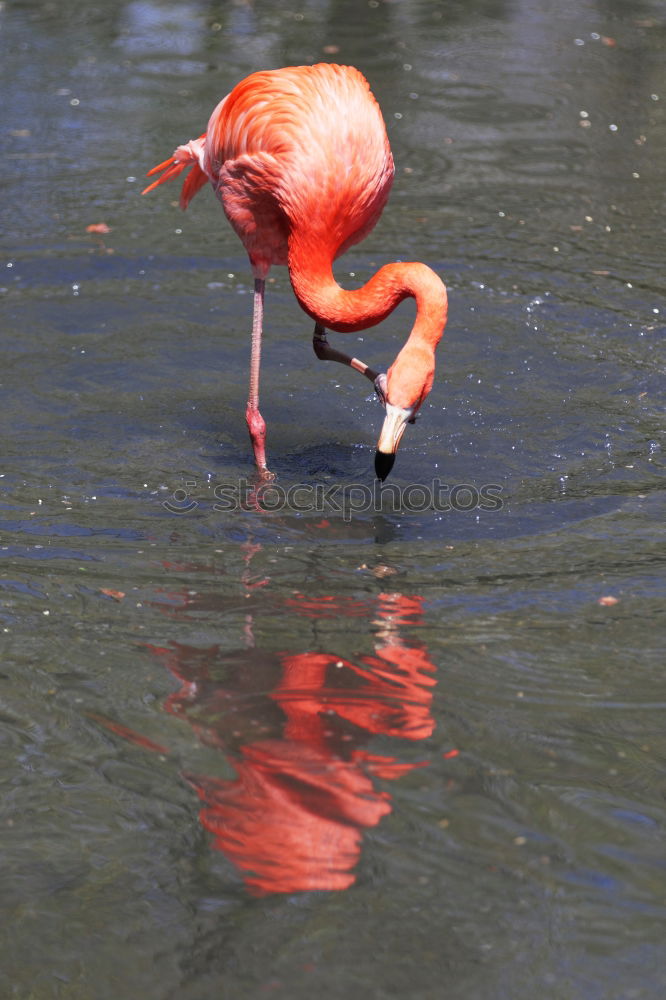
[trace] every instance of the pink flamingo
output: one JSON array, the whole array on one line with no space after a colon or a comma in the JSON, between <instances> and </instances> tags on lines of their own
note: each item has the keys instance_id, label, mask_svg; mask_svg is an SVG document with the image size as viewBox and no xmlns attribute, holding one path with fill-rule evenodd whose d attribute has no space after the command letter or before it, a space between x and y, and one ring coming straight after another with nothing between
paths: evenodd
<instances>
[{"instance_id":1,"label":"pink flamingo","mask_svg":"<svg viewBox=\"0 0 666 1000\"><path fill-rule=\"evenodd\" d=\"M143 193L191 168L183 184L180 200L182 209L209 179L227 217L248 252L254 276L254 308L249 391L246 418L258 470L268 476L265 449L266 426L259 410L259 378L265 280L272 264L288 265L292 287L302 309L316 321L312 344L318 358L347 364L371 379L386 410L375 459L376 475L383 481L393 466L395 454L407 423L411 423L434 383L435 351L447 319L446 287L435 273L421 262L385 264L360 290L344 290L331 272L334 259L365 237L375 225L388 198L395 170L382 114L365 78L353 67L322 64L258 72L241 81L214 109L205 134L177 148L173 155L148 173L163 173ZM407 296L416 300L416 318L411 333L386 375L374 372L362 362L329 346L325 328L341 332L359 331L379 323Z\"/></svg>"}]
</instances>

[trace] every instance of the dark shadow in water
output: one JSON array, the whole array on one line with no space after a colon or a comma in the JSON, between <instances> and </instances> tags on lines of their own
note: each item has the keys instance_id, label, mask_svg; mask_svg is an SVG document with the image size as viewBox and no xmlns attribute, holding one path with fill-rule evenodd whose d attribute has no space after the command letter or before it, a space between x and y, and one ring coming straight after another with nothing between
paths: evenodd
<instances>
[{"instance_id":1,"label":"dark shadow in water","mask_svg":"<svg viewBox=\"0 0 666 1000\"><path fill-rule=\"evenodd\" d=\"M172 642L168 647L149 647L182 685L164 704L167 711L189 722L203 744L221 749L237 774L234 780L223 780L202 774L184 774L203 802L199 820L214 835L213 844L238 866L249 890L258 895L301 890L348 888L356 879L353 869L359 860L363 829L375 826L391 809L391 794L378 787L378 780L393 780L424 763L401 762L392 756L370 752L366 747L371 737L384 736L415 741L428 737L435 727L430 710L436 677L424 643L401 636L400 627L418 625L422 616L422 599L387 592L369 600L298 595L284 602L285 613L313 617L368 617L375 652L349 660L331 652L272 652L252 647L252 621L247 622L248 648L225 653L216 645L204 649Z\"/></svg>"}]
</instances>

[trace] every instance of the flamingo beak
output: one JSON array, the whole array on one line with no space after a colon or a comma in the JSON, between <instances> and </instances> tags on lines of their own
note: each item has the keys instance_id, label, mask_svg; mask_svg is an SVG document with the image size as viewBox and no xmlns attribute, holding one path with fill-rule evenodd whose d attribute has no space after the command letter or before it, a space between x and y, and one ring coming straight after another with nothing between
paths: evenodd
<instances>
[{"instance_id":1,"label":"flamingo beak","mask_svg":"<svg viewBox=\"0 0 666 1000\"><path fill-rule=\"evenodd\" d=\"M414 408L402 408L386 402L386 414L378 442L375 458L375 471L378 479L384 481L389 474L394 464L396 452L407 423L414 422Z\"/></svg>"}]
</instances>

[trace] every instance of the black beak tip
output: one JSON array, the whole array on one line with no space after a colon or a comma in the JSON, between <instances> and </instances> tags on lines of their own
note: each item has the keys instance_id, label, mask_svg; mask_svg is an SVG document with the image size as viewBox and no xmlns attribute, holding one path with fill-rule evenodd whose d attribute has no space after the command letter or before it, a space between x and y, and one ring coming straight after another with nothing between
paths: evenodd
<instances>
[{"instance_id":1,"label":"black beak tip","mask_svg":"<svg viewBox=\"0 0 666 1000\"><path fill-rule=\"evenodd\" d=\"M378 450L375 455L375 472L378 479L383 482L392 470L395 460L395 453L385 453Z\"/></svg>"}]
</instances>

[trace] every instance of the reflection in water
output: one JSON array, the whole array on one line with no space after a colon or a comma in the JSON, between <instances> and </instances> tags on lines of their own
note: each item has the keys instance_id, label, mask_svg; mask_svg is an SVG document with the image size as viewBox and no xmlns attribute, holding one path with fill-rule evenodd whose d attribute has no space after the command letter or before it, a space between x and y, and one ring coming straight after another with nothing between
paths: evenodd
<instances>
[{"instance_id":1,"label":"reflection in water","mask_svg":"<svg viewBox=\"0 0 666 1000\"><path fill-rule=\"evenodd\" d=\"M377 779L392 780L422 764L402 763L390 756L370 753L364 748L371 736L383 735L416 741L431 735L434 725L430 711L435 670L423 643L400 636L400 626L419 624L422 611L421 598L382 593L374 602L299 597L288 600L289 612L312 616L374 615L374 655L361 656L354 662L329 653L310 652L271 654L252 648L223 654L216 645L205 650L173 643L169 648L151 647L182 685L167 701L166 710L188 721L204 744L224 750L237 773L233 781L189 773L185 775L202 800L201 823L214 835L214 844L242 870L246 884L256 894L312 889L345 889L354 883L363 829L377 824L391 809L389 793L374 786Z\"/></svg>"}]
</instances>

